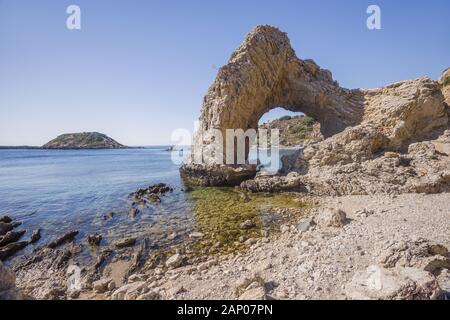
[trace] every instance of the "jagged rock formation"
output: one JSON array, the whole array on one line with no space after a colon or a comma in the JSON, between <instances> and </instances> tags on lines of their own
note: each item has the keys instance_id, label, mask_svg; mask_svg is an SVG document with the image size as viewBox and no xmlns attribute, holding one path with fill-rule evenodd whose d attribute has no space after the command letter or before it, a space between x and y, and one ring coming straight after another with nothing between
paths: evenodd
<instances>
[{"instance_id":1,"label":"jagged rock formation","mask_svg":"<svg viewBox=\"0 0 450 320\"><path fill-rule=\"evenodd\" d=\"M312 60L301 60L297 58L286 34L271 26L258 26L246 36L243 43L232 55L227 65L222 67L204 100L201 112L200 127L193 148L203 155L204 164L188 162L180 170L189 183L192 174L197 178L191 182L206 185L216 185L216 181L221 181L221 184L235 184L236 178L232 175L221 176L212 180L204 172L217 171L212 158L210 129L221 130L225 141L225 129L257 129L259 118L268 111L279 106L292 111L303 112L320 122L322 133L326 136L330 136L358 123L363 115L363 97L359 90L350 90L342 88L333 79L330 71L322 69ZM253 176L249 174L245 178Z\"/></svg>"},{"instance_id":2,"label":"jagged rock formation","mask_svg":"<svg viewBox=\"0 0 450 320\"><path fill-rule=\"evenodd\" d=\"M197 177L187 182L206 185L217 185L217 179L211 179L209 172L216 176L228 166L214 167L210 156L211 142L207 133L210 128L221 130L241 128L246 129L255 128L260 117L271 108L282 106L289 110L303 112L317 120L326 139L306 147L303 151L283 160L283 168L280 174L274 177L262 175L248 180L251 175L223 178L219 184L236 184L236 180L246 180L240 186L252 191L271 191L296 190L320 195L361 194L384 192L438 192L450 190L450 162L448 157L450 145L449 119L450 111L445 99L449 100L449 69L445 71L439 82L424 78L394 83L383 88L367 90L349 90L342 88L333 80L329 71L321 69L311 60L301 60L296 57L286 34L271 26L258 26L248 34L244 42L233 54L228 64L222 68L204 100L200 119L201 125L194 147L202 150L204 164L193 164L192 160L181 168L182 173ZM235 166L225 170L237 170Z\"/></svg>"},{"instance_id":3,"label":"jagged rock formation","mask_svg":"<svg viewBox=\"0 0 450 320\"><path fill-rule=\"evenodd\" d=\"M77 133L65 134L61 135L47 143L41 148L45 149L114 149L127 148L121 144L109 137L104 134L95 132L84 132L82 133Z\"/></svg>"}]
</instances>

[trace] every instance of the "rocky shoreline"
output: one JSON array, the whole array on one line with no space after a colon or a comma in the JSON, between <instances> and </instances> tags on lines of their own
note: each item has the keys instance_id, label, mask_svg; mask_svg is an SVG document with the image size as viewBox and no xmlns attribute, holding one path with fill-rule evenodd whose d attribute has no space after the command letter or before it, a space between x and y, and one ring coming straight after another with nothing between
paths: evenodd
<instances>
[{"instance_id":1,"label":"rocky shoreline","mask_svg":"<svg viewBox=\"0 0 450 320\"><path fill-rule=\"evenodd\" d=\"M118 300L191 299L438 299L450 298L450 239L448 235L450 224L448 205L450 193L432 195L418 194L308 198L313 205L300 215L279 226L277 231L262 232L260 237L237 240L243 241L241 249L190 259L187 250L180 247L157 254L149 254L150 243L145 239L137 246L132 243L98 247L98 257L94 264L84 266L76 262L84 247L91 241L77 237L78 232L70 232L37 249L10 269L0 265L0 297L7 299L106 299ZM72 285L74 265L79 268L79 287ZM243 221L239 227L250 230L256 226L250 221ZM193 233L192 237L200 239L204 235ZM373 281L372 287L363 284ZM433 216L426 215L431 208Z\"/></svg>"}]
</instances>

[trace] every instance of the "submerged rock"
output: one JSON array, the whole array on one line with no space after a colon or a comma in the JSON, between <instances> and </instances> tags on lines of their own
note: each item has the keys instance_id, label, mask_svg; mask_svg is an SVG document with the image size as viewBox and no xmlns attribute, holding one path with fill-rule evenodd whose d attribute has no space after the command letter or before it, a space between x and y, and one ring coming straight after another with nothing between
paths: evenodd
<instances>
[{"instance_id":1,"label":"submerged rock","mask_svg":"<svg viewBox=\"0 0 450 320\"><path fill-rule=\"evenodd\" d=\"M250 229L256 226L256 225L253 221L249 220L248 220L244 221L244 222L240 224L240 228L243 229Z\"/></svg>"},{"instance_id":2,"label":"submerged rock","mask_svg":"<svg viewBox=\"0 0 450 320\"><path fill-rule=\"evenodd\" d=\"M3 222L0 222L0 236L4 236L6 233L10 231L14 228L12 224Z\"/></svg>"},{"instance_id":3,"label":"submerged rock","mask_svg":"<svg viewBox=\"0 0 450 320\"><path fill-rule=\"evenodd\" d=\"M0 216L0 222L7 223L13 222L12 221L12 219L8 216L4 215L6 216Z\"/></svg>"},{"instance_id":4,"label":"submerged rock","mask_svg":"<svg viewBox=\"0 0 450 320\"><path fill-rule=\"evenodd\" d=\"M114 243L115 247L119 249L122 248L134 246L137 240L136 238L127 238L117 241Z\"/></svg>"},{"instance_id":5,"label":"submerged rock","mask_svg":"<svg viewBox=\"0 0 450 320\"><path fill-rule=\"evenodd\" d=\"M88 243L92 246L99 246L101 242L102 238L102 235L97 233L96 233L92 235L88 235Z\"/></svg>"},{"instance_id":6,"label":"submerged rock","mask_svg":"<svg viewBox=\"0 0 450 320\"><path fill-rule=\"evenodd\" d=\"M51 242L47 245L48 248L52 248L53 249L64 244L64 243L72 241L79 233L79 231L69 231L71 232L67 232L67 233Z\"/></svg>"},{"instance_id":7,"label":"submerged rock","mask_svg":"<svg viewBox=\"0 0 450 320\"><path fill-rule=\"evenodd\" d=\"M20 242L16 242L10 243L0 249L0 261L3 261L15 254L17 252L21 250L26 247L29 243L28 241L22 241Z\"/></svg>"},{"instance_id":8,"label":"submerged rock","mask_svg":"<svg viewBox=\"0 0 450 320\"><path fill-rule=\"evenodd\" d=\"M41 231L42 230L38 229L34 231L33 232L30 238L29 243L31 243L31 244L36 242L40 240L41 238Z\"/></svg>"}]
</instances>

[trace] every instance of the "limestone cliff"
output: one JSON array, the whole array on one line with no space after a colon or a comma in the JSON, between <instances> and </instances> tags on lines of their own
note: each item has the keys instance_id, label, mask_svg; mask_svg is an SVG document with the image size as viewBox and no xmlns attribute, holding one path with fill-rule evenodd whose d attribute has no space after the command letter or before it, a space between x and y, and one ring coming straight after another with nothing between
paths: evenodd
<instances>
[{"instance_id":1,"label":"limestone cliff","mask_svg":"<svg viewBox=\"0 0 450 320\"><path fill-rule=\"evenodd\" d=\"M203 185L236 184L237 180L246 180L241 186L253 191L297 190L319 194L359 194L379 192L436 192L450 190L449 130L449 69L445 71L439 82L426 78L398 82L381 88L366 90L362 89L350 90L341 87L332 79L331 72L322 69L311 60L302 60L296 57L286 34L271 26L258 26L247 35L243 43L232 55L227 65L221 68L203 103L200 120L201 125L194 147L201 150L206 155L210 154L211 140L206 132L212 128L221 130L257 128L258 121L264 113L279 106L311 116L320 123L325 140L309 145L303 152L284 160L284 169L275 177L261 176L251 179L257 169L247 166L233 166L215 165L209 156L203 157L203 164L193 164L191 159L181 169L183 176L190 182ZM237 176L232 173L240 171L241 175Z\"/></svg>"}]
</instances>

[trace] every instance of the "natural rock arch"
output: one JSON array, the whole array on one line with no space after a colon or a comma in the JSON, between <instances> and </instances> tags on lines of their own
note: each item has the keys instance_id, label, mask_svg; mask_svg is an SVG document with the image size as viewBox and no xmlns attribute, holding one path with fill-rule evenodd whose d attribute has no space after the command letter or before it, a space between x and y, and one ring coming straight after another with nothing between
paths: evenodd
<instances>
[{"instance_id":1,"label":"natural rock arch","mask_svg":"<svg viewBox=\"0 0 450 320\"><path fill-rule=\"evenodd\" d=\"M363 115L363 97L358 90L343 89L333 79L330 71L322 69L312 60L299 60L292 48L287 34L274 27L265 25L254 28L246 37L243 43L231 56L228 64L222 67L204 99L200 119L200 128L193 148L202 149L201 153L208 154L202 150L208 148L210 142L204 140L204 133L216 128L221 131L225 140L227 129L257 129L259 119L267 112L279 106L291 111L302 112L316 119L321 125L321 130L325 138L358 123ZM254 175L256 168L240 166L238 174L233 168L214 165L213 160L206 157L203 158L204 163L195 165L190 161L182 167L181 172L184 177L195 184L210 185L235 184Z\"/></svg>"},{"instance_id":2,"label":"natural rock arch","mask_svg":"<svg viewBox=\"0 0 450 320\"><path fill-rule=\"evenodd\" d=\"M322 69L312 60L301 60L297 58L286 33L280 31L276 28L271 26L258 26L249 33L242 44L232 55L229 62L219 70L217 77L205 97L201 112L201 130L216 129L256 129L261 116L273 108L282 107L291 111L307 113L321 123L321 127L325 136L330 136L341 131L350 125L354 125L360 121L362 114L362 96L358 90L349 90L341 88L333 79L330 71Z\"/></svg>"},{"instance_id":3,"label":"natural rock arch","mask_svg":"<svg viewBox=\"0 0 450 320\"><path fill-rule=\"evenodd\" d=\"M245 180L253 178L256 173L256 167L249 165L232 166L216 164L214 158L209 156L211 149L211 136L206 133L213 129L219 130L225 139L227 129L256 129L261 116L273 108L282 107L288 110L305 113L320 122L323 135L328 139L306 148L303 156L293 159L289 170L304 174L308 173L308 168L340 165L371 160L384 151L397 151L406 150L411 142L423 140L443 132L448 126L449 111L444 102L445 91L447 80L440 85L435 81L425 78L395 83L379 89L365 90L358 89L350 90L341 87L333 79L330 71L322 69L312 60L302 60L297 58L286 34L271 26L258 26L246 36L243 43L232 55L227 65L222 67L204 99L200 120L200 125L193 147L197 154L203 155L201 164L192 157L181 167L181 174L188 183L199 185L236 185ZM267 180L263 179L256 182L249 181L247 188L255 190L266 190ZM319 168L318 173L323 171Z\"/></svg>"}]
</instances>

